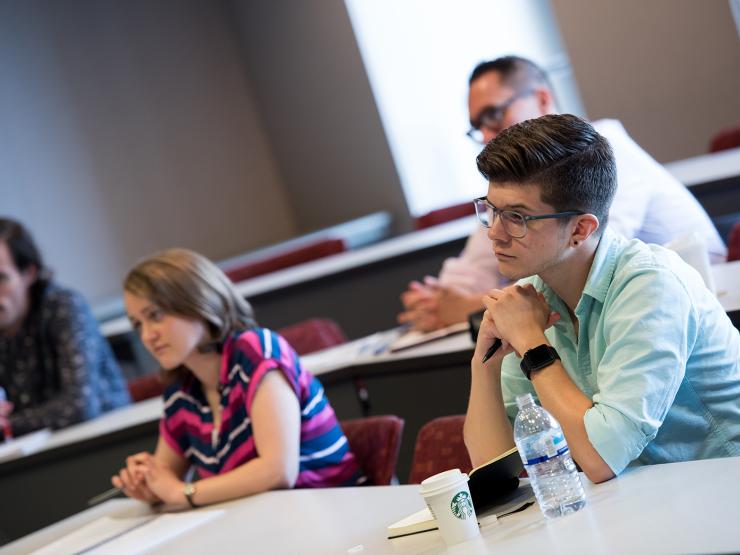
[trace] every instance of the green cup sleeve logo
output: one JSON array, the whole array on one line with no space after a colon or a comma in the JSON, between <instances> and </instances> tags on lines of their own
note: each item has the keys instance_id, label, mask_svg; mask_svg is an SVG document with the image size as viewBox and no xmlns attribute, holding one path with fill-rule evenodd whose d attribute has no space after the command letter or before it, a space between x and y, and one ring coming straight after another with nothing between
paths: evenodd
<instances>
[{"instance_id":1,"label":"green cup sleeve logo","mask_svg":"<svg viewBox=\"0 0 740 555\"><path fill-rule=\"evenodd\" d=\"M459 491L453 498L450 505L451 512L456 517L463 520L473 516L474 512L474 509L471 497L466 491Z\"/></svg>"}]
</instances>

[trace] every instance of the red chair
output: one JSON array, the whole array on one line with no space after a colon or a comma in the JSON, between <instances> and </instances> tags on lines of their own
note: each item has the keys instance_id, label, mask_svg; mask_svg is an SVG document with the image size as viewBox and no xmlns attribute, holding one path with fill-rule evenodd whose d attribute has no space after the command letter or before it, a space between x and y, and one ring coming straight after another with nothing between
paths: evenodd
<instances>
[{"instance_id":1,"label":"red chair","mask_svg":"<svg viewBox=\"0 0 740 555\"><path fill-rule=\"evenodd\" d=\"M331 238L321 240L263 259L247 262L242 265L225 270L225 274L235 283L261 275L343 252L346 248L344 241L340 239Z\"/></svg>"},{"instance_id":2,"label":"red chair","mask_svg":"<svg viewBox=\"0 0 740 555\"><path fill-rule=\"evenodd\" d=\"M712 153L733 148L740 147L740 125L727 128L721 130L712 137L710 141L709 152Z\"/></svg>"},{"instance_id":3,"label":"red chair","mask_svg":"<svg viewBox=\"0 0 740 555\"><path fill-rule=\"evenodd\" d=\"M449 469L459 468L461 472L469 473L472 466L463 438L464 415L454 415L436 418L425 424L420 430L417 437L408 482L412 484L418 483L430 476Z\"/></svg>"},{"instance_id":4,"label":"red chair","mask_svg":"<svg viewBox=\"0 0 740 555\"><path fill-rule=\"evenodd\" d=\"M162 395L164 389L164 385L157 373L153 373L132 379L127 382L128 389L133 402L138 402L150 398Z\"/></svg>"},{"instance_id":5,"label":"red chair","mask_svg":"<svg viewBox=\"0 0 740 555\"><path fill-rule=\"evenodd\" d=\"M358 463L368 479L368 485L390 485L394 478L404 424L403 420L395 416L387 415L340 421L340 425L356 458Z\"/></svg>"},{"instance_id":6,"label":"red chair","mask_svg":"<svg viewBox=\"0 0 740 555\"><path fill-rule=\"evenodd\" d=\"M303 355L326 348L338 345L346 342L347 338L337 323L331 319L325 318L313 318L279 329L278 333L283 336L299 355Z\"/></svg>"},{"instance_id":7,"label":"red chair","mask_svg":"<svg viewBox=\"0 0 740 555\"><path fill-rule=\"evenodd\" d=\"M727 260L728 262L738 260L740 260L740 222L736 222L733 227L729 235L728 240L728 253Z\"/></svg>"},{"instance_id":8,"label":"red chair","mask_svg":"<svg viewBox=\"0 0 740 555\"><path fill-rule=\"evenodd\" d=\"M420 230L443 223L475 214L474 204L472 200L467 202L435 210L416 218L414 224L416 230Z\"/></svg>"}]
</instances>

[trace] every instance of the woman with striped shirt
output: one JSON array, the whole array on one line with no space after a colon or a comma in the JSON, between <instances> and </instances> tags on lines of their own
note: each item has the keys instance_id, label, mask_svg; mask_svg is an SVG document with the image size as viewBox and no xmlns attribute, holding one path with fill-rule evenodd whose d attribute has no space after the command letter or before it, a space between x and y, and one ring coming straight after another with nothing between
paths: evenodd
<instances>
[{"instance_id":1,"label":"woman with striped shirt","mask_svg":"<svg viewBox=\"0 0 740 555\"><path fill-rule=\"evenodd\" d=\"M250 305L237 294L228 278L213 263L195 252L173 248L146 259L135 266L124 280L124 299L129 319L143 342L162 367L166 381L171 382L164 394L164 414L160 424L160 435L154 454L143 452L127 457L126 466L111 481L129 496L152 503L163 502L174 508L205 505L279 488L357 485L364 479L319 382L302 367L296 353L280 335L256 325ZM187 470L192 464L201 478L195 483L183 482Z\"/></svg>"}]
</instances>

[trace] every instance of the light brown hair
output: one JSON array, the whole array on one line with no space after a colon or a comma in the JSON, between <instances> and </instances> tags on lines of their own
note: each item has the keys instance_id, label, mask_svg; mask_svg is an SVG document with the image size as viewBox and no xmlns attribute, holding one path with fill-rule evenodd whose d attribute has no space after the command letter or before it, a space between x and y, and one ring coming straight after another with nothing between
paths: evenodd
<instances>
[{"instance_id":1,"label":"light brown hair","mask_svg":"<svg viewBox=\"0 0 740 555\"><path fill-rule=\"evenodd\" d=\"M205 257L188 249L174 248L156 253L138 262L124 279L123 286L126 291L148 300L167 313L204 322L210 334L209 342L198 347L203 352L216 350L220 352L224 342L231 333L256 327L253 311L249 303L237 293L231 281L218 267ZM176 378L183 378L187 370L180 368L172 372Z\"/></svg>"}]
</instances>

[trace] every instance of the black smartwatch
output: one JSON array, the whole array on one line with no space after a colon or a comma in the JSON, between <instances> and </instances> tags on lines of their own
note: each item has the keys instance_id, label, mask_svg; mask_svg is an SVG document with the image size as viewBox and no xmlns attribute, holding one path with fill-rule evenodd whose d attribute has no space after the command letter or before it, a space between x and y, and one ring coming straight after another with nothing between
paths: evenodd
<instances>
[{"instance_id":1,"label":"black smartwatch","mask_svg":"<svg viewBox=\"0 0 740 555\"><path fill-rule=\"evenodd\" d=\"M546 344L542 344L527 351L523 356L520 365L522 371L529 381L531 378L531 373L551 365L556 360L560 360L558 353L554 348Z\"/></svg>"}]
</instances>

